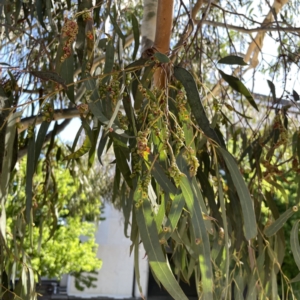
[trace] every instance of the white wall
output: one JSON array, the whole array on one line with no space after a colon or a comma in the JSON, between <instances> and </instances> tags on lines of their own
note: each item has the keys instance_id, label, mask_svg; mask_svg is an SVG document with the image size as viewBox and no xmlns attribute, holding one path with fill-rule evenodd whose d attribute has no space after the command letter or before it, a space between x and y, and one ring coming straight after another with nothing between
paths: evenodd
<instances>
[{"instance_id":1,"label":"white wall","mask_svg":"<svg viewBox=\"0 0 300 300\"><path fill-rule=\"evenodd\" d=\"M124 224L122 213L114 209L112 205L106 203L104 213L105 220L100 222L96 235L96 241L99 246L97 255L103 262L102 268L95 277L99 280L96 282L97 288L86 288L83 292L79 291L75 288L75 282L73 277L69 275L67 289L68 295L86 298L101 296L104 297L121 298L132 297L133 282L134 276L134 259L133 252L130 257L130 249L131 241L124 236L123 229ZM141 283L144 295L147 295L148 273L148 262L142 246L139 254L140 262L140 267ZM135 296L138 297L139 293L137 287L135 287Z\"/></svg>"}]
</instances>

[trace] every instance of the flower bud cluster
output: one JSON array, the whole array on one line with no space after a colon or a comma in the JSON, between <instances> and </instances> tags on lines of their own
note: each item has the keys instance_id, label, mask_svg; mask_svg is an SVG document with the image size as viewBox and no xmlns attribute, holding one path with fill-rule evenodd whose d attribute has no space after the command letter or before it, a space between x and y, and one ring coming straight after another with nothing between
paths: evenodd
<instances>
[{"instance_id":1,"label":"flower bud cluster","mask_svg":"<svg viewBox=\"0 0 300 300\"><path fill-rule=\"evenodd\" d=\"M172 135L172 137L175 143L175 147L174 152L175 156L179 154L180 150L184 145L184 142L185 138L183 129L177 124L175 126L175 131Z\"/></svg>"},{"instance_id":2,"label":"flower bud cluster","mask_svg":"<svg viewBox=\"0 0 300 300\"><path fill-rule=\"evenodd\" d=\"M180 183L181 177L184 176L180 170L179 169L175 161L173 161L168 169L170 177L172 177L174 181L176 186L178 187Z\"/></svg>"},{"instance_id":3,"label":"flower bud cluster","mask_svg":"<svg viewBox=\"0 0 300 300\"><path fill-rule=\"evenodd\" d=\"M76 22L65 18L65 22L62 28L62 39L64 43L63 46L63 51L64 53L62 57L61 58L61 62L62 62L71 55L72 51L72 44L76 38L78 31L78 26Z\"/></svg>"},{"instance_id":4,"label":"flower bud cluster","mask_svg":"<svg viewBox=\"0 0 300 300\"><path fill-rule=\"evenodd\" d=\"M142 162L140 158L139 153L138 155L136 149L132 149L132 171L131 178L134 178L135 176L140 174L142 170Z\"/></svg>"},{"instance_id":5,"label":"flower bud cluster","mask_svg":"<svg viewBox=\"0 0 300 300\"><path fill-rule=\"evenodd\" d=\"M148 145L148 135L150 134L150 130L148 129L144 130L146 131L140 131L138 132L137 141L137 153L145 159L147 159L150 152L150 149Z\"/></svg>"},{"instance_id":6,"label":"flower bud cluster","mask_svg":"<svg viewBox=\"0 0 300 300\"><path fill-rule=\"evenodd\" d=\"M87 113L89 109L88 104L84 103L82 103L76 106L76 107L80 114L82 114Z\"/></svg>"},{"instance_id":7,"label":"flower bud cluster","mask_svg":"<svg viewBox=\"0 0 300 300\"><path fill-rule=\"evenodd\" d=\"M120 94L120 83L116 74L115 76L113 76L112 80L109 85L108 85L106 89L108 92L111 99L112 99L112 103L115 105Z\"/></svg>"},{"instance_id":8,"label":"flower bud cluster","mask_svg":"<svg viewBox=\"0 0 300 300\"><path fill-rule=\"evenodd\" d=\"M176 100L175 98L177 109L178 109L179 119L182 122L187 122L189 119L190 121L190 114L186 107L187 106L187 102L185 93L179 90L176 96Z\"/></svg>"},{"instance_id":9,"label":"flower bud cluster","mask_svg":"<svg viewBox=\"0 0 300 300\"><path fill-rule=\"evenodd\" d=\"M128 130L128 120L127 116L124 116L120 110L118 113L118 119L120 123L120 128L124 130Z\"/></svg>"},{"instance_id":10,"label":"flower bud cluster","mask_svg":"<svg viewBox=\"0 0 300 300\"><path fill-rule=\"evenodd\" d=\"M150 183L151 179L151 174L148 172L147 172L142 176L141 181L142 195L143 199L148 198L148 187Z\"/></svg>"},{"instance_id":11,"label":"flower bud cluster","mask_svg":"<svg viewBox=\"0 0 300 300\"><path fill-rule=\"evenodd\" d=\"M86 90L83 96L83 102L88 103L92 102L91 97L93 93L93 91L91 90Z\"/></svg>"},{"instance_id":12,"label":"flower bud cluster","mask_svg":"<svg viewBox=\"0 0 300 300\"><path fill-rule=\"evenodd\" d=\"M34 126L33 125L29 125L27 129L27 135L28 139L35 137L34 136Z\"/></svg>"},{"instance_id":13,"label":"flower bud cluster","mask_svg":"<svg viewBox=\"0 0 300 300\"><path fill-rule=\"evenodd\" d=\"M43 121L49 122L49 123L53 120L54 110L51 104L49 103L47 103L43 106L42 111L42 117Z\"/></svg>"},{"instance_id":14,"label":"flower bud cluster","mask_svg":"<svg viewBox=\"0 0 300 300\"><path fill-rule=\"evenodd\" d=\"M86 21L84 22L91 20L92 20L92 18L91 13L87 10L85 10L82 16L83 21Z\"/></svg>"},{"instance_id":15,"label":"flower bud cluster","mask_svg":"<svg viewBox=\"0 0 300 300\"><path fill-rule=\"evenodd\" d=\"M187 162L189 166L189 172L191 177L195 176L197 173L198 168L199 166L199 162L196 156L195 155L194 151L191 147L187 147L185 153L184 152L184 157Z\"/></svg>"}]
</instances>

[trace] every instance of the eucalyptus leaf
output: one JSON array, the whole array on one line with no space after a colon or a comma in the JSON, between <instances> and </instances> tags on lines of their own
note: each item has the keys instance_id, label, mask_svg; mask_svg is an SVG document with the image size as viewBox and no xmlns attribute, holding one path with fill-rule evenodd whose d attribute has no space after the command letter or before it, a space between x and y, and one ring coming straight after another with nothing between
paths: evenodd
<instances>
[{"instance_id":1,"label":"eucalyptus leaf","mask_svg":"<svg viewBox=\"0 0 300 300\"><path fill-rule=\"evenodd\" d=\"M229 75L225 73L221 70L219 68L219 71L223 79L236 91L244 95L251 105L258 111L258 108L253 97L244 84L238 78L231 75Z\"/></svg>"},{"instance_id":2,"label":"eucalyptus leaf","mask_svg":"<svg viewBox=\"0 0 300 300\"><path fill-rule=\"evenodd\" d=\"M237 56L233 55L229 55L229 56L224 57L217 62L220 64L224 64L235 65L239 65L243 66L248 65L244 60L242 57Z\"/></svg>"}]
</instances>

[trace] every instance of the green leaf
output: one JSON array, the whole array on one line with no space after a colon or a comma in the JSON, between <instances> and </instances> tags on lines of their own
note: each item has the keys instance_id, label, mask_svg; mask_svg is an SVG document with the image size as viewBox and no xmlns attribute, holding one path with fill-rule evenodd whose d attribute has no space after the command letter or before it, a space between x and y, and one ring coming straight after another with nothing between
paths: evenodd
<instances>
[{"instance_id":1,"label":"green leaf","mask_svg":"<svg viewBox=\"0 0 300 300\"><path fill-rule=\"evenodd\" d=\"M51 81L55 82L59 84L66 90L69 88L67 87L64 79L59 76L56 72L50 71L30 71L29 73L33 75L34 76L46 81L50 80Z\"/></svg>"},{"instance_id":2,"label":"green leaf","mask_svg":"<svg viewBox=\"0 0 300 300\"><path fill-rule=\"evenodd\" d=\"M114 27L114 28L121 39L123 43L124 46L125 38L125 37L121 30L116 21L110 13L110 19Z\"/></svg>"},{"instance_id":3,"label":"green leaf","mask_svg":"<svg viewBox=\"0 0 300 300\"><path fill-rule=\"evenodd\" d=\"M230 173L238 195L240 200L243 215L244 223L244 231L246 239L249 240L253 238L257 235L256 221L253 204L249 191L234 159L228 151L219 147L218 150L224 158L226 165Z\"/></svg>"},{"instance_id":4,"label":"green leaf","mask_svg":"<svg viewBox=\"0 0 300 300\"><path fill-rule=\"evenodd\" d=\"M125 148L117 146L114 142L114 151L116 158L117 165L121 172L126 182L130 188L134 187L132 185L131 172L127 162L126 154L125 156L123 149Z\"/></svg>"},{"instance_id":5,"label":"green leaf","mask_svg":"<svg viewBox=\"0 0 300 300\"><path fill-rule=\"evenodd\" d=\"M135 207L136 217L138 225L140 231L140 235L144 245L149 261L150 266L152 270L157 278L172 297L176 300L188 300L188 299L183 292L174 276L163 252L160 244L157 230L156 225L154 220L153 220L151 207L149 202L146 198L142 203L137 202L142 199L141 193L138 189L135 191L134 198L137 204Z\"/></svg>"},{"instance_id":6,"label":"green leaf","mask_svg":"<svg viewBox=\"0 0 300 300\"><path fill-rule=\"evenodd\" d=\"M172 205L169 213L167 221L165 225L167 227L169 227L169 230L164 236L166 240L170 237L176 228L177 226L177 224L181 216L183 208L184 208L185 202L184 198L182 194L178 194L180 195L176 195L172 201Z\"/></svg>"},{"instance_id":7,"label":"green leaf","mask_svg":"<svg viewBox=\"0 0 300 300\"><path fill-rule=\"evenodd\" d=\"M69 57L64 60L61 66L60 71L60 75L67 85L69 85L67 89L66 93L69 99L72 103L75 103L74 94L74 56L72 53Z\"/></svg>"},{"instance_id":8,"label":"green leaf","mask_svg":"<svg viewBox=\"0 0 300 300\"><path fill-rule=\"evenodd\" d=\"M137 51L138 53L140 35L139 28L139 24L137 19L135 15L136 14L131 14L132 27L134 39L134 50L132 56L132 60L134 61L136 57Z\"/></svg>"},{"instance_id":9,"label":"green leaf","mask_svg":"<svg viewBox=\"0 0 300 300\"><path fill-rule=\"evenodd\" d=\"M44 1L42 0L36 0L36 10L39 23L40 23L45 30L47 30L43 20L43 18L44 12L43 14L44 6Z\"/></svg>"},{"instance_id":10,"label":"green leaf","mask_svg":"<svg viewBox=\"0 0 300 300\"><path fill-rule=\"evenodd\" d=\"M103 38L101 39L100 39L98 44L98 48L105 50L106 50L106 46L108 41L108 38Z\"/></svg>"},{"instance_id":11,"label":"green leaf","mask_svg":"<svg viewBox=\"0 0 300 300\"><path fill-rule=\"evenodd\" d=\"M269 237L277 233L283 226L287 221L295 212L293 209L294 208L290 208L287 210L282 214L281 214L279 218L277 219L267 227L265 228L264 233L267 237Z\"/></svg>"},{"instance_id":12,"label":"green leaf","mask_svg":"<svg viewBox=\"0 0 300 300\"><path fill-rule=\"evenodd\" d=\"M269 80L267 80L267 82L271 91L272 97L275 104L276 101L276 92L274 84Z\"/></svg>"},{"instance_id":13,"label":"green leaf","mask_svg":"<svg viewBox=\"0 0 300 300\"><path fill-rule=\"evenodd\" d=\"M112 40L109 40L106 46L105 59L104 69L103 74L108 74L112 72L114 64L115 52L114 44ZM110 77L108 76L104 78L103 77L102 83L107 83Z\"/></svg>"},{"instance_id":14,"label":"green leaf","mask_svg":"<svg viewBox=\"0 0 300 300\"><path fill-rule=\"evenodd\" d=\"M219 60L218 63L221 64L238 65L239 65L243 66L248 65L244 60L242 57L237 56L233 55L228 55L230 56L227 56Z\"/></svg>"},{"instance_id":15,"label":"green leaf","mask_svg":"<svg viewBox=\"0 0 300 300\"><path fill-rule=\"evenodd\" d=\"M46 135L50 124L50 122L44 121L43 121L39 129L39 130L36 141L35 146L35 156L34 165L34 169L36 169L38 161L43 145L45 138Z\"/></svg>"},{"instance_id":16,"label":"green leaf","mask_svg":"<svg viewBox=\"0 0 300 300\"><path fill-rule=\"evenodd\" d=\"M299 271L300 269L300 253L299 236L299 228L298 230L300 220L297 220L293 226L290 237L291 249L295 260L296 266L297 264Z\"/></svg>"},{"instance_id":17,"label":"green leaf","mask_svg":"<svg viewBox=\"0 0 300 300\"><path fill-rule=\"evenodd\" d=\"M185 89L190 107L193 114L194 115L199 126L206 136L210 138L216 142L220 145L224 144L219 138L214 130L210 126L210 124L203 107L196 84L192 75L185 69L181 67L176 66L174 69L174 75L183 85Z\"/></svg>"},{"instance_id":18,"label":"green leaf","mask_svg":"<svg viewBox=\"0 0 300 300\"><path fill-rule=\"evenodd\" d=\"M87 134L85 138L85 139L81 147L76 151L68 155L64 158L65 160L76 159L82 156L88 152L91 148L91 143L90 139Z\"/></svg>"},{"instance_id":19,"label":"green leaf","mask_svg":"<svg viewBox=\"0 0 300 300\"><path fill-rule=\"evenodd\" d=\"M101 157L105 147L107 143L107 141L109 137L108 135L102 134L102 135L99 142L97 152L98 159L101 165L102 165L102 161Z\"/></svg>"},{"instance_id":20,"label":"green leaf","mask_svg":"<svg viewBox=\"0 0 300 300\"><path fill-rule=\"evenodd\" d=\"M299 275L297 275L292 279L290 281L291 283L298 282L300 281L300 273L297 274Z\"/></svg>"},{"instance_id":21,"label":"green leaf","mask_svg":"<svg viewBox=\"0 0 300 300\"><path fill-rule=\"evenodd\" d=\"M162 53L158 52L157 51L154 55L155 58L161 63L169 63L170 61L169 57Z\"/></svg>"},{"instance_id":22,"label":"green leaf","mask_svg":"<svg viewBox=\"0 0 300 300\"><path fill-rule=\"evenodd\" d=\"M210 248L210 244L206 230L201 208L199 203L196 198L193 194L189 179L186 177L182 177L180 181L180 186L189 212L191 216L192 223L194 234L195 239L192 244L194 249L199 257L199 262L201 273L201 284L202 286L204 299L213 299L213 278L211 262Z\"/></svg>"},{"instance_id":23,"label":"green leaf","mask_svg":"<svg viewBox=\"0 0 300 300\"><path fill-rule=\"evenodd\" d=\"M155 162L152 169L151 168L151 173L161 187L164 191L175 195L179 193L179 191L166 175L164 170L160 164L156 161ZM149 155L149 162L150 160L153 164L153 156L151 155Z\"/></svg>"},{"instance_id":24,"label":"green leaf","mask_svg":"<svg viewBox=\"0 0 300 300\"><path fill-rule=\"evenodd\" d=\"M35 143L35 135L33 132L33 136L29 138L28 145L27 157L27 161L26 184L26 219L27 223L31 223L31 219L32 199L33 179L34 171L35 173L35 148L36 150Z\"/></svg>"},{"instance_id":25,"label":"green leaf","mask_svg":"<svg viewBox=\"0 0 300 300\"><path fill-rule=\"evenodd\" d=\"M253 97L248 90L244 84L236 77L229 75L218 69L222 77L232 88L233 89L238 92L245 96L246 98L253 107L258 111L258 108L255 102Z\"/></svg>"}]
</instances>

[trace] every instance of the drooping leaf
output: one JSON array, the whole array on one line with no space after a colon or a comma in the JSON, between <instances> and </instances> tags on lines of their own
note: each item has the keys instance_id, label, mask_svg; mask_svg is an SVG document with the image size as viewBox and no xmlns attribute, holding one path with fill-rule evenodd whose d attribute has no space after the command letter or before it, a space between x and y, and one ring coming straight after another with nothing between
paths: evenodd
<instances>
[{"instance_id":1,"label":"drooping leaf","mask_svg":"<svg viewBox=\"0 0 300 300\"><path fill-rule=\"evenodd\" d=\"M26 169L27 167L26 180L26 219L27 223L31 226L31 211L32 207L33 185L33 177L35 170L35 152L36 148L35 143L35 135L33 131L33 136L29 137L28 145L27 158L27 162Z\"/></svg>"},{"instance_id":2,"label":"drooping leaf","mask_svg":"<svg viewBox=\"0 0 300 300\"><path fill-rule=\"evenodd\" d=\"M125 37L117 23L114 17L110 14L110 19L114 27L114 28L121 39L123 43L124 46L125 38Z\"/></svg>"},{"instance_id":3,"label":"drooping leaf","mask_svg":"<svg viewBox=\"0 0 300 300\"><path fill-rule=\"evenodd\" d=\"M45 30L47 30L43 20L44 12L45 6L44 8L45 1L41 0L36 0L36 10L39 23L40 23Z\"/></svg>"},{"instance_id":4,"label":"drooping leaf","mask_svg":"<svg viewBox=\"0 0 300 300\"><path fill-rule=\"evenodd\" d=\"M141 194L137 189L134 196L136 203L135 209L137 222L139 227L140 235L144 245L149 261L150 266L155 275L164 287L175 300L188 300L180 287L173 274L159 243L158 234L155 222L152 217L152 213L149 201L146 198L141 204L140 200L142 199Z\"/></svg>"},{"instance_id":5,"label":"drooping leaf","mask_svg":"<svg viewBox=\"0 0 300 300\"><path fill-rule=\"evenodd\" d=\"M229 56L224 57L217 62L220 64L224 64L235 65L239 65L243 66L248 65L244 60L242 57L237 56L233 55L229 55Z\"/></svg>"},{"instance_id":6,"label":"drooping leaf","mask_svg":"<svg viewBox=\"0 0 300 300\"><path fill-rule=\"evenodd\" d=\"M249 191L241 174L235 161L229 152L222 148L218 148L218 150L224 158L226 165L230 173L238 195L240 200L243 215L244 223L244 228L245 236L247 240L254 238L257 234L256 221L254 210L253 202L250 195Z\"/></svg>"},{"instance_id":7,"label":"drooping leaf","mask_svg":"<svg viewBox=\"0 0 300 300\"><path fill-rule=\"evenodd\" d=\"M105 147L107 143L108 137L110 136L102 134L101 138L100 138L98 147L97 152L98 159L102 166L102 161L101 157Z\"/></svg>"},{"instance_id":8,"label":"drooping leaf","mask_svg":"<svg viewBox=\"0 0 300 300\"><path fill-rule=\"evenodd\" d=\"M134 50L132 56L132 60L134 61L136 57L137 52L138 52L139 45L140 41L139 43L140 34L139 29L139 24L135 15L136 14L131 14L131 18L133 34L135 43L134 46Z\"/></svg>"},{"instance_id":9,"label":"drooping leaf","mask_svg":"<svg viewBox=\"0 0 300 300\"><path fill-rule=\"evenodd\" d=\"M76 159L82 156L88 152L91 148L91 145L92 147L91 141L88 135L86 133L85 139L81 147L76 151L68 155L64 158L65 160Z\"/></svg>"},{"instance_id":10,"label":"drooping leaf","mask_svg":"<svg viewBox=\"0 0 300 300\"><path fill-rule=\"evenodd\" d=\"M268 85L271 91L272 96L274 104L275 102L276 104L276 93L275 86L272 81L268 80L267 81Z\"/></svg>"},{"instance_id":11,"label":"drooping leaf","mask_svg":"<svg viewBox=\"0 0 300 300\"><path fill-rule=\"evenodd\" d=\"M117 165L121 172L126 182L130 188L134 187L132 185L131 172L127 162L126 155L124 154L123 147L118 146L115 142L114 145L114 151L116 158ZM124 151L126 149L125 147Z\"/></svg>"},{"instance_id":12,"label":"drooping leaf","mask_svg":"<svg viewBox=\"0 0 300 300\"><path fill-rule=\"evenodd\" d=\"M299 236L299 228L298 230L300 220L297 220L294 224L291 233L290 238L291 248L295 262L298 267L299 271L300 269L300 253Z\"/></svg>"},{"instance_id":13,"label":"drooping leaf","mask_svg":"<svg viewBox=\"0 0 300 300\"><path fill-rule=\"evenodd\" d=\"M69 99L72 103L75 103L74 96L74 56L72 53L70 56L63 61L60 70L60 75L66 84L67 85L69 85L66 91L66 93Z\"/></svg>"},{"instance_id":14,"label":"drooping leaf","mask_svg":"<svg viewBox=\"0 0 300 300\"><path fill-rule=\"evenodd\" d=\"M295 212L294 208L290 208L287 210L282 214L281 214L279 218L277 219L267 227L265 228L264 233L267 237L269 237L273 235L279 231L287 221Z\"/></svg>"},{"instance_id":15,"label":"drooping leaf","mask_svg":"<svg viewBox=\"0 0 300 300\"><path fill-rule=\"evenodd\" d=\"M223 142L219 138L214 130L210 126L210 124L205 112L202 104L200 98L197 86L192 75L185 69L181 67L176 66L174 69L174 75L183 85L185 89L190 107L193 114L194 115L199 126L206 136L210 138L216 142L220 145L223 145Z\"/></svg>"},{"instance_id":16,"label":"drooping leaf","mask_svg":"<svg viewBox=\"0 0 300 300\"><path fill-rule=\"evenodd\" d=\"M218 69L223 79L236 91L244 95L251 105L258 111L258 108L253 97L246 87L238 78L231 75L229 75L223 72L222 70Z\"/></svg>"},{"instance_id":17,"label":"drooping leaf","mask_svg":"<svg viewBox=\"0 0 300 300\"><path fill-rule=\"evenodd\" d=\"M185 202L184 198L182 194L178 194L180 195L176 195L172 201L172 205L170 210L166 224L165 225L167 229L168 227L168 231L164 236L166 240L170 237L176 228L179 220L182 213L183 207L184 209Z\"/></svg>"},{"instance_id":18,"label":"drooping leaf","mask_svg":"<svg viewBox=\"0 0 300 300\"><path fill-rule=\"evenodd\" d=\"M174 195L178 193L179 191L166 175L161 165L156 161L155 161L152 170L151 168L151 173L155 179L156 179L158 184L162 187L163 190ZM150 154L149 157L150 162L153 162L153 158Z\"/></svg>"},{"instance_id":19,"label":"drooping leaf","mask_svg":"<svg viewBox=\"0 0 300 300\"><path fill-rule=\"evenodd\" d=\"M202 286L204 299L212 299L213 291L213 278L211 262L210 245L201 209L200 205L196 198L194 197L190 183L187 177L182 177L180 181L180 186L188 209L191 216L191 220L193 228L194 234L195 239L192 244L193 250L198 254L201 273L201 284Z\"/></svg>"},{"instance_id":20,"label":"drooping leaf","mask_svg":"<svg viewBox=\"0 0 300 300\"><path fill-rule=\"evenodd\" d=\"M35 151L34 168L38 167L37 166L37 163L43 146L45 138L46 135L50 124L50 122L44 121L43 121L39 129L39 131L37 135L37 138L35 144Z\"/></svg>"},{"instance_id":21,"label":"drooping leaf","mask_svg":"<svg viewBox=\"0 0 300 300\"><path fill-rule=\"evenodd\" d=\"M102 73L107 74L108 74L112 72L114 61L114 56L115 52L114 45L112 40L109 40L107 43L106 48L105 59L104 72ZM104 83L108 82L108 81L110 77L108 76L101 81Z\"/></svg>"}]
</instances>

